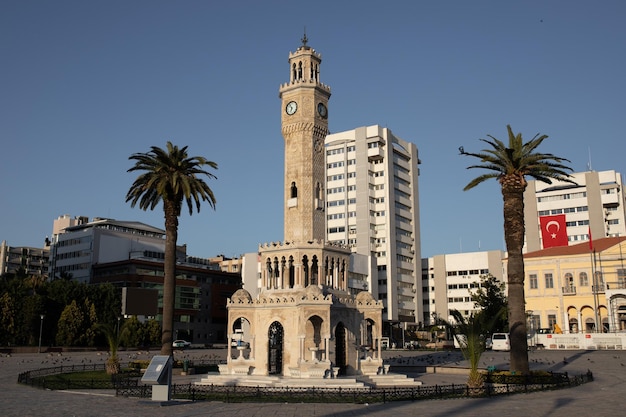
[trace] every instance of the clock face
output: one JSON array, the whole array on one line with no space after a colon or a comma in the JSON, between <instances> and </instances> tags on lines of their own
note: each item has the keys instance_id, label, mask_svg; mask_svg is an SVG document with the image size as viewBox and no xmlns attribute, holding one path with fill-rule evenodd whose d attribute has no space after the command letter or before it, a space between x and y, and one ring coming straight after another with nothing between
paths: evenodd
<instances>
[{"instance_id":1,"label":"clock face","mask_svg":"<svg viewBox=\"0 0 626 417\"><path fill-rule=\"evenodd\" d=\"M321 117L326 118L328 113L327 110L326 106L322 103L319 103L317 107L318 112Z\"/></svg>"},{"instance_id":2,"label":"clock face","mask_svg":"<svg viewBox=\"0 0 626 417\"><path fill-rule=\"evenodd\" d=\"M286 106L286 113L289 115L293 115L297 110L297 103L294 101L290 101Z\"/></svg>"}]
</instances>

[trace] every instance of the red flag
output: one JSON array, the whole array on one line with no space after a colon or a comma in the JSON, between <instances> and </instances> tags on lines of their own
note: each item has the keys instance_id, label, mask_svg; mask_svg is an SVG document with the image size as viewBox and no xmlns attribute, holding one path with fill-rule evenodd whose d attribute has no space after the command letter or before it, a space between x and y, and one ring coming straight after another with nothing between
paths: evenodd
<instances>
[{"instance_id":1,"label":"red flag","mask_svg":"<svg viewBox=\"0 0 626 417\"><path fill-rule=\"evenodd\" d=\"M592 234L589 226L588 230L589 240L589 247L590 251L593 251L593 247Z\"/></svg>"},{"instance_id":2,"label":"red flag","mask_svg":"<svg viewBox=\"0 0 626 417\"><path fill-rule=\"evenodd\" d=\"M549 216L544 216L540 217L540 223L543 246L544 249L552 247L564 246L568 246L568 239L566 227L566 216L562 213L561 215Z\"/></svg>"}]
</instances>

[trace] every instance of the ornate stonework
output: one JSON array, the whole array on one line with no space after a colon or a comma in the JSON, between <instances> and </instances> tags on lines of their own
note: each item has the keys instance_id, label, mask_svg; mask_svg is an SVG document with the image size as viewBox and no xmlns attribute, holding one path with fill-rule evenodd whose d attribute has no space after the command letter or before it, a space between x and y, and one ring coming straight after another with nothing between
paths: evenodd
<instances>
[{"instance_id":1,"label":"ornate stonework","mask_svg":"<svg viewBox=\"0 0 626 417\"><path fill-rule=\"evenodd\" d=\"M321 55L306 45L306 36L302 46L289 55L290 81L280 86L279 94L282 101L282 131L285 141L285 187L284 242L271 242L259 246L260 272L260 294L254 298L244 289L237 291L227 302L229 316L228 325L235 345L229 343L228 364L220 366L220 373L232 375L279 375L303 378L313 378L336 374L343 375L370 374L381 369L380 342L382 334L382 303L374 300L368 292L361 292L355 297L348 292L348 275L351 251L347 248L325 242L325 164L323 141L328 132L327 108L331 89L319 81Z\"/></svg>"}]
</instances>

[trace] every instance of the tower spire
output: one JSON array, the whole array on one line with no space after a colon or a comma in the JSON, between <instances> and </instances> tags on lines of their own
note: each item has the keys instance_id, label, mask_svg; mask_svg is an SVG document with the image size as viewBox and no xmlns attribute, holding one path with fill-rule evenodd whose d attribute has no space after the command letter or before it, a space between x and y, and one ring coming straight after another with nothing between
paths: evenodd
<instances>
[{"instance_id":1,"label":"tower spire","mask_svg":"<svg viewBox=\"0 0 626 417\"><path fill-rule=\"evenodd\" d=\"M304 27L304 33L302 39L301 37L302 46L306 48L307 46L308 39L306 33L306 27Z\"/></svg>"}]
</instances>

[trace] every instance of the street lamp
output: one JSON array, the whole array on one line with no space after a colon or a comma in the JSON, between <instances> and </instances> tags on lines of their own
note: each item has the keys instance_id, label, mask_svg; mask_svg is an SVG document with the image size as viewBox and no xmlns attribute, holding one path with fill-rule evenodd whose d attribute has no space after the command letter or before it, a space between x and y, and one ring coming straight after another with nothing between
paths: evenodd
<instances>
[{"instance_id":1,"label":"street lamp","mask_svg":"<svg viewBox=\"0 0 626 417\"><path fill-rule=\"evenodd\" d=\"M42 335L42 331L43 325L44 314L40 314L40 325L39 338L39 342L38 353L41 353Z\"/></svg>"}]
</instances>

